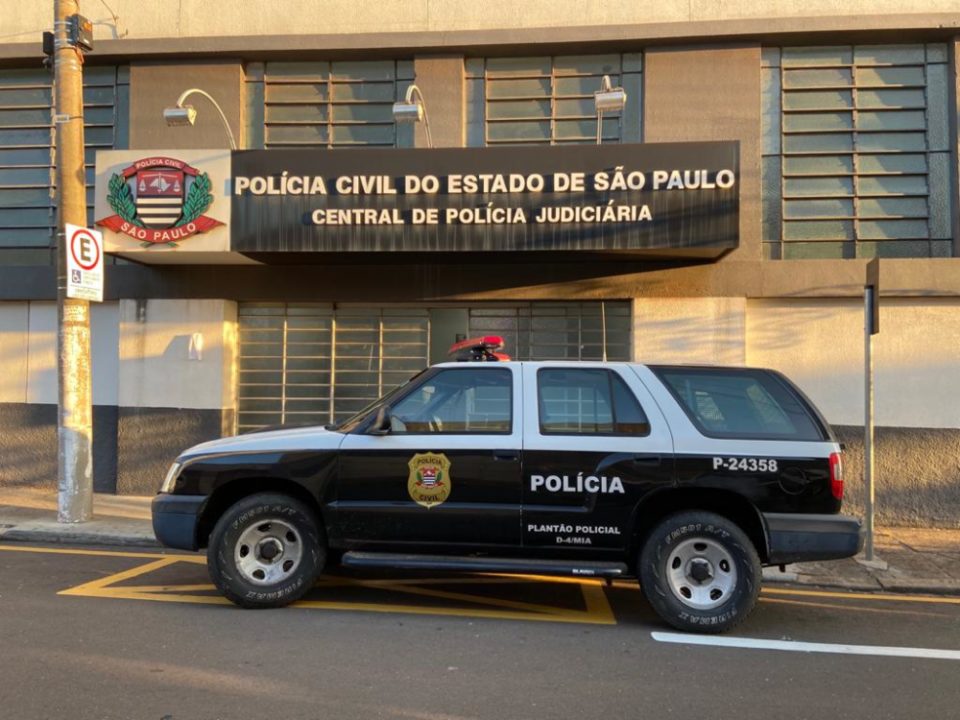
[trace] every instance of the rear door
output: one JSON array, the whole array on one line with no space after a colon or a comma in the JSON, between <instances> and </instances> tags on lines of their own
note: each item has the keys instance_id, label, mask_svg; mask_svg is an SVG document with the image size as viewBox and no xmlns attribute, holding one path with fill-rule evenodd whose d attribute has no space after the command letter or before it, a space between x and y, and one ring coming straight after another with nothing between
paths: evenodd
<instances>
[{"instance_id":1,"label":"rear door","mask_svg":"<svg viewBox=\"0 0 960 720\"><path fill-rule=\"evenodd\" d=\"M577 550L600 556L628 548L634 511L640 499L651 491L674 484L673 451L671 433L655 401L637 377L623 363L606 365L527 363L524 369L523 546L550 552Z\"/></svg>"},{"instance_id":2,"label":"rear door","mask_svg":"<svg viewBox=\"0 0 960 720\"><path fill-rule=\"evenodd\" d=\"M764 512L832 513L839 511L841 502L833 493L830 480L830 455L839 449L826 422L801 392L779 373L761 369L716 367L653 366L638 369L639 377L655 391L669 394L663 404L675 438L678 484L682 487L713 488L737 493Z\"/></svg>"}]
</instances>

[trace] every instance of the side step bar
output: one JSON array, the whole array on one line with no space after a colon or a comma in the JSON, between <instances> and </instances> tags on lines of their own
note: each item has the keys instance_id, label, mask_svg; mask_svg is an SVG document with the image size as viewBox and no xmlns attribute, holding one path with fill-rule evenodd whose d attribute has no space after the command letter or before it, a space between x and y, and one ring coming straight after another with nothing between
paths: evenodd
<instances>
[{"instance_id":1,"label":"side step bar","mask_svg":"<svg viewBox=\"0 0 960 720\"><path fill-rule=\"evenodd\" d=\"M460 556L425 555L348 551L342 557L342 564L347 567L366 568L423 569L449 571L523 573L583 577L616 578L625 576L628 572L627 564L616 562L588 561L574 562L559 560Z\"/></svg>"}]
</instances>

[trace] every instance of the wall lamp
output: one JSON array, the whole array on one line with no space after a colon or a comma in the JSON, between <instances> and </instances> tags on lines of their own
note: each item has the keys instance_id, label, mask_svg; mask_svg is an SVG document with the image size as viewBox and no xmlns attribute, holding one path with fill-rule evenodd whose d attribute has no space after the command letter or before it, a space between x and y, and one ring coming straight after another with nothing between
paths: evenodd
<instances>
[{"instance_id":1,"label":"wall lamp","mask_svg":"<svg viewBox=\"0 0 960 720\"><path fill-rule=\"evenodd\" d=\"M220 116L229 138L230 146L233 150L237 149L233 133L222 109L213 97L203 90L196 88L191 88L182 93L173 107L168 107L163 110L163 116L167 126L191 126L195 124L197 113L196 109L191 105L183 105L186 98L192 94L199 94L208 99L216 109Z\"/></svg>"},{"instance_id":2,"label":"wall lamp","mask_svg":"<svg viewBox=\"0 0 960 720\"><path fill-rule=\"evenodd\" d=\"M622 87L612 87L609 75L603 75L601 84L601 88L594 93L594 100L597 117L596 145L602 143L602 120L604 112L618 112L623 110L626 104L627 94Z\"/></svg>"},{"instance_id":3,"label":"wall lamp","mask_svg":"<svg viewBox=\"0 0 960 720\"><path fill-rule=\"evenodd\" d=\"M406 91L405 99L394 103L392 109L394 120L398 123L417 123L423 120L429 149L434 148L426 109L422 93L415 84L411 84Z\"/></svg>"}]
</instances>

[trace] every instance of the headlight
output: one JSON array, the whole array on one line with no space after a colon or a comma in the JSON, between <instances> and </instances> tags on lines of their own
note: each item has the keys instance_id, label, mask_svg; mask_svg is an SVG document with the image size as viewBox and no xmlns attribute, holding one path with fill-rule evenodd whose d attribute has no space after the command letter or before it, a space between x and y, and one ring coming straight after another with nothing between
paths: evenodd
<instances>
[{"instance_id":1,"label":"headlight","mask_svg":"<svg viewBox=\"0 0 960 720\"><path fill-rule=\"evenodd\" d=\"M174 462L170 467L161 486L160 491L162 493L168 493L172 492L182 466L181 463Z\"/></svg>"}]
</instances>

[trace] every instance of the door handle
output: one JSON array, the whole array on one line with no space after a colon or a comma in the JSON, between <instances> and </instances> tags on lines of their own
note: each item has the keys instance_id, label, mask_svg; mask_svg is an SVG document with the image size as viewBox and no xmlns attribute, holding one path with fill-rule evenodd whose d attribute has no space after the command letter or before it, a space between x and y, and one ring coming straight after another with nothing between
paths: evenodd
<instances>
[{"instance_id":1,"label":"door handle","mask_svg":"<svg viewBox=\"0 0 960 720\"><path fill-rule=\"evenodd\" d=\"M513 450L495 450L493 453L494 460L501 461L515 461L519 460L519 451Z\"/></svg>"},{"instance_id":2,"label":"door handle","mask_svg":"<svg viewBox=\"0 0 960 720\"><path fill-rule=\"evenodd\" d=\"M661 456L658 454L638 454L633 456L633 464L637 466L652 467L659 466L661 463Z\"/></svg>"}]
</instances>

